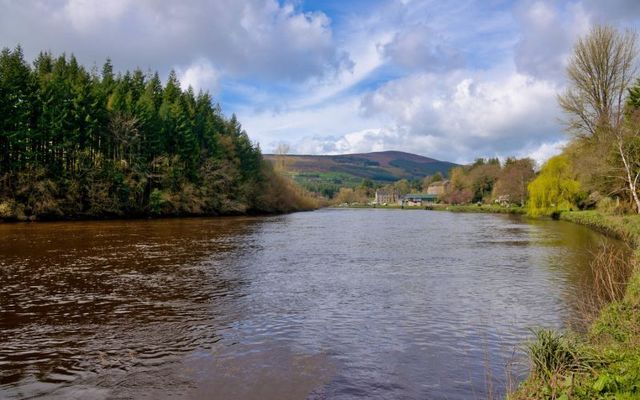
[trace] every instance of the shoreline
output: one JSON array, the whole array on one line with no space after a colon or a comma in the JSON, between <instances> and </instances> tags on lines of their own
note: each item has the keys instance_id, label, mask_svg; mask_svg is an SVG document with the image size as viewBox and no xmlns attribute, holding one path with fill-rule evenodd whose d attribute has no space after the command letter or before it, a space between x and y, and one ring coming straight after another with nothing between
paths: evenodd
<instances>
[{"instance_id":1,"label":"shoreline","mask_svg":"<svg viewBox=\"0 0 640 400\"><path fill-rule=\"evenodd\" d=\"M498 205L460 205L438 204L427 204L429 205L417 206L407 206L391 205L383 206L361 205L339 206L331 206L327 208L344 209L379 209L410 210L443 211L462 213L484 213L507 214L515 214L522 215L526 214L526 210L522 207L518 206L512 206L506 207Z\"/></svg>"},{"instance_id":2,"label":"shoreline","mask_svg":"<svg viewBox=\"0 0 640 400\"><path fill-rule=\"evenodd\" d=\"M578 335L574 338L582 349L596 362L585 372L559 373L551 378L556 380L553 387L531 371L515 392L507 395L508 400L557 398L562 399L577 399L610 398L623 399L640 398L640 215L609 215L594 211L566 211L558 214L557 219L581 225L610 237L619 239L630 247L631 253L629 261L633 265L633 270L626 283L623 298L603 305L589 325L586 333ZM560 335L576 335L575 333L562 331Z\"/></svg>"},{"instance_id":3,"label":"shoreline","mask_svg":"<svg viewBox=\"0 0 640 400\"><path fill-rule=\"evenodd\" d=\"M250 217L273 216L289 214L296 212L305 212L314 211L319 208L314 209L304 209L275 212L256 211L240 212L216 213L188 214L140 214L118 215L75 215L49 216L29 218L0 218L0 225L5 224L36 223L67 222L108 221L134 221L174 219L215 218L240 217Z\"/></svg>"}]
</instances>

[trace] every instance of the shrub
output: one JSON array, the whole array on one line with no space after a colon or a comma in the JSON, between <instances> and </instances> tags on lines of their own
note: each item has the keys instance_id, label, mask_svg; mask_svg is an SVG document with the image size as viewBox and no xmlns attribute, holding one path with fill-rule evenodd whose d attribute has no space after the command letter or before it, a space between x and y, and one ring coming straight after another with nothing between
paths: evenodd
<instances>
[{"instance_id":1,"label":"shrub","mask_svg":"<svg viewBox=\"0 0 640 400\"><path fill-rule=\"evenodd\" d=\"M614 214L619 209L620 205L618 199L615 200L609 197L603 197L598 201L596 206L597 210L603 213L608 214Z\"/></svg>"},{"instance_id":2,"label":"shrub","mask_svg":"<svg viewBox=\"0 0 640 400\"><path fill-rule=\"evenodd\" d=\"M163 213L165 206L167 202L164 195L162 191L156 188L151 191L149 201L149 209L151 213L159 215Z\"/></svg>"},{"instance_id":3,"label":"shrub","mask_svg":"<svg viewBox=\"0 0 640 400\"><path fill-rule=\"evenodd\" d=\"M0 219L10 219L15 218L15 203L12 201L3 201L1 202L0 203Z\"/></svg>"},{"instance_id":4,"label":"shrub","mask_svg":"<svg viewBox=\"0 0 640 400\"><path fill-rule=\"evenodd\" d=\"M573 339L549 329L541 329L534 331L535 339L525 346L531 362L531 370L533 374L547 384L552 385L557 382L557 376L563 376L570 372L586 372L592 369L592 366L598 362L594 356L590 355Z\"/></svg>"}]
</instances>

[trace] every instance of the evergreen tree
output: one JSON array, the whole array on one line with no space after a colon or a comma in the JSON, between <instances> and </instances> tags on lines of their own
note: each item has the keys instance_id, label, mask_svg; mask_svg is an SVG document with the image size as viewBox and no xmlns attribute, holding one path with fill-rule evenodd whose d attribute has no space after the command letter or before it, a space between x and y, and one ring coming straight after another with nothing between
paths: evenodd
<instances>
[{"instance_id":1,"label":"evergreen tree","mask_svg":"<svg viewBox=\"0 0 640 400\"><path fill-rule=\"evenodd\" d=\"M259 147L253 144L235 116L227 120L207 92L195 94L192 88L182 91L175 71L171 71L163 88L158 72L145 74L139 69L116 76L110 59L105 62L100 73L87 71L73 55L54 58L50 53L42 52L31 67L25 62L21 47L4 49L0 53L0 154L0 205L6 219L8 208L13 217L27 217L65 215L182 214L245 212L252 210L283 211L311 204L273 172L263 161ZM290 201L281 200L289 192Z\"/></svg>"}]
</instances>

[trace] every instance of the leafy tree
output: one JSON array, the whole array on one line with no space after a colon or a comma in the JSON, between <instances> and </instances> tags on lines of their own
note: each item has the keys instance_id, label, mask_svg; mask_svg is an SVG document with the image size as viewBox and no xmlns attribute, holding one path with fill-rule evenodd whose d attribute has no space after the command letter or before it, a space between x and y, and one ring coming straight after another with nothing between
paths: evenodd
<instances>
[{"instance_id":1,"label":"leafy tree","mask_svg":"<svg viewBox=\"0 0 640 400\"><path fill-rule=\"evenodd\" d=\"M488 200L493 190L493 188L500 174L501 170L500 164L498 159L491 159L486 162L474 165L468 172L468 179L470 183L470 188L473 194L472 201L475 202L480 202Z\"/></svg>"},{"instance_id":2,"label":"leafy tree","mask_svg":"<svg viewBox=\"0 0 640 400\"><path fill-rule=\"evenodd\" d=\"M434 175L428 176L427 176L422 180L421 185L421 191L426 192L431 184L436 183L434 182L439 182L443 181L443 178L441 173L437 171Z\"/></svg>"},{"instance_id":3,"label":"leafy tree","mask_svg":"<svg viewBox=\"0 0 640 400\"><path fill-rule=\"evenodd\" d=\"M465 204L471 202L473 198L473 191L464 167L456 167L451 169L449 174L451 183L448 191L443 198L444 201L453 204ZM478 165L485 165L483 163Z\"/></svg>"},{"instance_id":4,"label":"leafy tree","mask_svg":"<svg viewBox=\"0 0 640 400\"><path fill-rule=\"evenodd\" d=\"M549 215L555 212L563 210L570 210L577 207L576 205L581 193L580 183L576 180L567 156L563 155L559 155L548 160L541 170L539 174L528 186L529 195L528 210L529 214L534 216L543 215Z\"/></svg>"},{"instance_id":5,"label":"leafy tree","mask_svg":"<svg viewBox=\"0 0 640 400\"><path fill-rule=\"evenodd\" d=\"M635 165L631 151L635 146L628 147L628 142L633 142L636 131L625 128L625 105L629 87L636 73L637 45L637 35L629 31L621 33L609 26L595 26L587 36L578 40L567 68L569 83L568 89L559 98L559 103L568 116L569 131L578 139L596 143L595 149L601 150L599 156L604 159L610 151L616 152L619 165L612 165L613 169L624 182L638 213L640 213L640 200L637 187L640 170ZM610 171L599 171L600 175ZM631 94L638 91L632 88ZM632 98L631 105L636 101Z\"/></svg>"},{"instance_id":6,"label":"leafy tree","mask_svg":"<svg viewBox=\"0 0 640 400\"><path fill-rule=\"evenodd\" d=\"M412 191L412 187L408 180L404 179L402 179L394 183L394 187L397 192L400 196L410 193Z\"/></svg>"},{"instance_id":7,"label":"leafy tree","mask_svg":"<svg viewBox=\"0 0 640 400\"><path fill-rule=\"evenodd\" d=\"M493 188L493 198L495 199L506 196L511 203L517 203L524 207L528 196L527 190L528 184L535 178L534 163L532 159L526 158L522 159L508 158L505 163L505 165L498 175L497 180Z\"/></svg>"}]
</instances>

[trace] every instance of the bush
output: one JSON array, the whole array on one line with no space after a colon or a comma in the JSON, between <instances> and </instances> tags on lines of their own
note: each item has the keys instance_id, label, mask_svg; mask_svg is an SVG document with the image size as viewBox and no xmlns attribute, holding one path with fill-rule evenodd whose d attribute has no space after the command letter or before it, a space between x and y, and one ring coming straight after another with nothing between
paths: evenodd
<instances>
[{"instance_id":1,"label":"bush","mask_svg":"<svg viewBox=\"0 0 640 400\"><path fill-rule=\"evenodd\" d=\"M57 197L58 187L55 181L48 177L44 168L32 168L18 174L17 179L16 201L24 205L25 214L32 219L41 216L58 216L62 215Z\"/></svg>"},{"instance_id":2,"label":"bush","mask_svg":"<svg viewBox=\"0 0 640 400\"><path fill-rule=\"evenodd\" d=\"M264 179L259 195L255 196L256 200L253 206L256 211L267 212L287 212L317 209L319 205L318 201L309 192L298 186L289 178L281 175L274 171L272 166L264 162L262 168L262 172Z\"/></svg>"},{"instance_id":3,"label":"bush","mask_svg":"<svg viewBox=\"0 0 640 400\"><path fill-rule=\"evenodd\" d=\"M0 203L0 219L11 219L15 218L15 202L11 201L3 201L1 202Z\"/></svg>"},{"instance_id":4,"label":"bush","mask_svg":"<svg viewBox=\"0 0 640 400\"><path fill-rule=\"evenodd\" d=\"M596 209L601 212L607 214L614 214L620 208L619 199L615 200L609 197L603 197L597 202Z\"/></svg>"},{"instance_id":5,"label":"bush","mask_svg":"<svg viewBox=\"0 0 640 400\"><path fill-rule=\"evenodd\" d=\"M149 208L150 212L157 215L162 214L166 201L161 190L154 188L150 194L149 201Z\"/></svg>"},{"instance_id":6,"label":"bush","mask_svg":"<svg viewBox=\"0 0 640 400\"><path fill-rule=\"evenodd\" d=\"M533 373L544 381L548 383L551 377L581 368L582 365L576 343L561 334L549 329L540 329L535 331L535 339L526 345L527 351L531 361L531 368Z\"/></svg>"}]
</instances>

